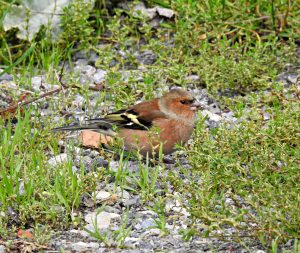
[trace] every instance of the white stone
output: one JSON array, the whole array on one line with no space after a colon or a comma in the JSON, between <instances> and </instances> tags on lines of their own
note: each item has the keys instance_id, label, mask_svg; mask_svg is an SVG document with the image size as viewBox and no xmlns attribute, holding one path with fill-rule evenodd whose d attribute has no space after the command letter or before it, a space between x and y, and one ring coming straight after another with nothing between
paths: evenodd
<instances>
[{"instance_id":1,"label":"white stone","mask_svg":"<svg viewBox=\"0 0 300 253\"><path fill-rule=\"evenodd\" d=\"M96 192L95 193L95 197L97 201L104 201L111 197L111 193L110 193L106 191L98 191Z\"/></svg>"},{"instance_id":2,"label":"white stone","mask_svg":"<svg viewBox=\"0 0 300 253\"><path fill-rule=\"evenodd\" d=\"M138 16L138 12L139 12L144 16L149 18L150 19L154 18L157 14L156 12L156 8L148 8L148 9L146 8L144 3L137 3L139 4L135 5L133 9L134 9L134 15L137 16Z\"/></svg>"},{"instance_id":3,"label":"white stone","mask_svg":"<svg viewBox=\"0 0 300 253\"><path fill-rule=\"evenodd\" d=\"M90 234L84 230L71 229L70 231L69 229L69 232L74 234L78 234L84 237L90 237Z\"/></svg>"},{"instance_id":4,"label":"white stone","mask_svg":"<svg viewBox=\"0 0 300 253\"><path fill-rule=\"evenodd\" d=\"M139 242L141 239L140 238L130 237L126 237L125 240L125 242Z\"/></svg>"},{"instance_id":5,"label":"white stone","mask_svg":"<svg viewBox=\"0 0 300 253\"><path fill-rule=\"evenodd\" d=\"M98 84L105 80L105 76L107 73L106 71L99 69L98 68L95 74L94 74L92 78L95 83Z\"/></svg>"},{"instance_id":6,"label":"white stone","mask_svg":"<svg viewBox=\"0 0 300 253\"><path fill-rule=\"evenodd\" d=\"M208 116L209 119L213 121L218 122L224 119L220 116L216 114L211 112L208 110L204 110L202 111L201 112L203 116Z\"/></svg>"},{"instance_id":7,"label":"white stone","mask_svg":"<svg viewBox=\"0 0 300 253\"><path fill-rule=\"evenodd\" d=\"M146 211L142 211L138 212L138 214L143 215L152 215L156 216L157 215L154 211L150 210L144 210Z\"/></svg>"},{"instance_id":8,"label":"white stone","mask_svg":"<svg viewBox=\"0 0 300 253\"><path fill-rule=\"evenodd\" d=\"M173 10L157 6L158 7L150 8L146 8L145 4L143 3L138 3L138 4L134 6L134 15L137 16L138 16L138 12L141 12L142 15L150 19L153 19L157 14L157 12L160 16L168 18L172 18L175 14L175 13Z\"/></svg>"},{"instance_id":9,"label":"white stone","mask_svg":"<svg viewBox=\"0 0 300 253\"><path fill-rule=\"evenodd\" d=\"M88 243L82 242L74 242L76 243L72 243L71 248L76 252L91 252L96 250L99 249L100 245L98 243L92 242Z\"/></svg>"},{"instance_id":10,"label":"white stone","mask_svg":"<svg viewBox=\"0 0 300 253\"><path fill-rule=\"evenodd\" d=\"M43 81L44 77L42 76L35 76L31 78L31 80L32 88L36 91L40 91L40 86L43 85Z\"/></svg>"},{"instance_id":11,"label":"white stone","mask_svg":"<svg viewBox=\"0 0 300 253\"><path fill-rule=\"evenodd\" d=\"M297 80L299 80L300 78L299 79L300 75L290 74L292 75L288 75L288 78L287 78L290 83L295 84L296 84Z\"/></svg>"},{"instance_id":12,"label":"white stone","mask_svg":"<svg viewBox=\"0 0 300 253\"><path fill-rule=\"evenodd\" d=\"M117 172L119 167L119 163L116 161L110 161L109 163L109 167L111 171L116 172Z\"/></svg>"},{"instance_id":13,"label":"white stone","mask_svg":"<svg viewBox=\"0 0 300 253\"><path fill-rule=\"evenodd\" d=\"M161 230L157 228L152 228L150 229L145 233L149 233L151 235L160 235L161 234Z\"/></svg>"},{"instance_id":14,"label":"white stone","mask_svg":"<svg viewBox=\"0 0 300 253\"><path fill-rule=\"evenodd\" d=\"M47 163L48 163L48 165L55 167L59 165L68 161L68 155L64 153L60 154L54 157L49 159Z\"/></svg>"},{"instance_id":15,"label":"white stone","mask_svg":"<svg viewBox=\"0 0 300 253\"><path fill-rule=\"evenodd\" d=\"M106 211L103 211L97 214L97 212L92 212L85 215L85 220L88 224L86 225L86 229L87 229L94 232L95 230L95 228L100 230L107 229L110 225L112 219L120 219L120 215L119 214L104 212Z\"/></svg>"},{"instance_id":16,"label":"white stone","mask_svg":"<svg viewBox=\"0 0 300 253\"><path fill-rule=\"evenodd\" d=\"M88 76L91 76L96 73L96 68L90 65L87 65L81 68L81 73L82 73Z\"/></svg>"},{"instance_id":17,"label":"white stone","mask_svg":"<svg viewBox=\"0 0 300 253\"><path fill-rule=\"evenodd\" d=\"M200 77L197 75L190 75L188 76L184 79L188 82L195 83L195 82L199 82L200 81Z\"/></svg>"},{"instance_id":18,"label":"white stone","mask_svg":"<svg viewBox=\"0 0 300 253\"><path fill-rule=\"evenodd\" d=\"M7 248L3 245L0 245L0 253L4 253L7 252L6 249Z\"/></svg>"},{"instance_id":19,"label":"white stone","mask_svg":"<svg viewBox=\"0 0 300 253\"><path fill-rule=\"evenodd\" d=\"M130 199L130 195L129 192L128 192L125 190L123 190L119 187L117 187L116 192L117 196L121 199L123 200L127 200Z\"/></svg>"},{"instance_id":20,"label":"white stone","mask_svg":"<svg viewBox=\"0 0 300 253\"><path fill-rule=\"evenodd\" d=\"M171 18L175 15L175 12L173 10L165 8L160 7L156 7L156 11L157 11L159 15L164 17Z\"/></svg>"},{"instance_id":21,"label":"white stone","mask_svg":"<svg viewBox=\"0 0 300 253\"><path fill-rule=\"evenodd\" d=\"M72 102L72 105L79 107L82 107L84 105L85 101L86 101L84 97L78 94L76 94L75 97Z\"/></svg>"}]
</instances>

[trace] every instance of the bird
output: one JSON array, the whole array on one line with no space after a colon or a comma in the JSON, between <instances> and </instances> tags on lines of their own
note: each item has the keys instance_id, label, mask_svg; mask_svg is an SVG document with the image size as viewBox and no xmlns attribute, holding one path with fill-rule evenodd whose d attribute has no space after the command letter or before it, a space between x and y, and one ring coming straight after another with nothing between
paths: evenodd
<instances>
[{"instance_id":1,"label":"bird","mask_svg":"<svg viewBox=\"0 0 300 253\"><path fill-rule=\"evenodd\" d=\"M180 88L173 88L161 97L142 102L125 109L110 113L101 118L88 119L84 124L54 128L53 131L65 131L86 130L86 129L98 132L104 135L121 138L125 149L130 151L137 150L143 156L158 156L160 151L165 155L170 154L174 152L177 144L184 145L190 138L194 129L198 110L203 109L203 105L198 102L190 92Z\"/></svg>"}]
</instances>

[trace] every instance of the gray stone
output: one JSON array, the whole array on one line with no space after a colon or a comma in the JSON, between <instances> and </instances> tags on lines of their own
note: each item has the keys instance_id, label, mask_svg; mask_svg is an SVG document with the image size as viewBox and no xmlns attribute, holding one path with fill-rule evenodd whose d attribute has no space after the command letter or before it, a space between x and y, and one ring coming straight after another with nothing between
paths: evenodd
<instances>
[{"instance_id":1,"label":"gray stone","mask_svg":"<svg viewBox=\"0 0 300 253\"><path fill-rule=\"evenodd\" d=\"M82 161L84 164L86 168L90 168L93 162L93 159L92 158L88 156L84 156L83 159L83 161Z\"/></svg>"},{"instance_id":2,"label":"gray stone","mask_svg":"<svg viewBox=\"0 0 300 253\"><path fill-rule=\"evenodd\" d=\"M150 19L153 19L157 14L163 17L168 18L172 18L175 14L175 12L173 10L157 6L158 7L150 8L146 8L145 4L143 3L139 3L135 5L133 9L134 9L134 14L135 16L139 16L139 13L144 16Z\"/></svg>"},{"instance_id":3,"label":"gray stone","mask_svg":"<svg viewBox=\"0 0 300 253\"><path fill-rule=\"evenodd\" d=\"M151 65L155 63L157 59L157 57L152 50L146 50L142 52L137 56L137 58L139 61L141 63L145 65Z\"/></svg>"},{"instance_id":4,"label":"gray stone","mask_svg":"<svg viewBox=\"0 0 300 253\"><path fill-rule=\"evenodd\" d=\"M147 229L146 234L148 234L152 236L156 236L161 234L161 230L157 228L152 228L148 230Z\"/></svg>"},{"instance_id":5,"label":"gray stone","mask_svg":"<svg viewBox=\"0 0 300 253\"><path fill-rule=\"evenodd\" d=\"M73 98L72 104L78 107L82 107L83 106L85 102L85 98L79 94L76 94L74 100Z\"/></svg>"},{"instance_id":6,"label":"gray stone","mask_svg":"<svg viewBox=\"0 0 300 253\"><path fill-rule=\"evenodd\" d=\"M271 117L269 113L264 112L263 115L263 119L266 121L270 119Z\"/></svg>"},{"instance_id":7,"label":"gray stone","mask_svg":"<svg viewBox=\"0 0 300 253\"><path fill-rule=\"evenodd\" d=\"M234 122L238 119L234 117L234 112L230 111L229 112L223 113L222 114L223 117L228 121Z\"/></svg>"},{"instance_id":8,"label":"gray stone","mask_svg":"<svg viewBox=\"0 0 300 253\"><path fill-rule=\"evenodd\" d=\"M95 65L96 61L100 58L99 57L95 51L90 51L88 56L88 60L89 64Z\"/></svg>"},{"instance_id":9,"label":"gray stone","mask_svg":"<svg viewBox=\"0 0 300 253\"><path fill-rule=\"evenodd\" d=\"M108 161L107 161L100 157L98 157L94 163L98 168L101 167L108 168Z\"/></svg>"},{"instance_id":10,"label":"gray stone","mask_svg":"<svg viewBox=\"0 0 300 253\"><path fill-rule=\"evenodd\" d=\"M13 80L13 76L9 74L6 73L0 76L0 81L4 81L2 80L8 81L12 81ZM2 71L2 69L0 69L0 74Z\"/></svg>"},{"instance_id":11,"label":"gray stone","mask_svg":"<svg viewBox=\"0 0 300 253\"><path fill-rule=\"evenodd\" d=\"M150 26L154 28L160 27L160 24L163 19L161 17L157 16L158 17L153 18L149 23Z\"/></svg>"},{"instance_id":12,"label":"gray stone","mask_svg":"<svg viewBox=\"0 0 300 253\"><path fill-rule=\"evenodd\" d=\"M125 238L125 244L130 247L131 245L135 245L134 246L138 244L141 240L141 238L130 237L126 237L128 238Z\"/></svg>"},{"instance_id":13,"label":"gray stone","mask_svg":"<svg viewBox=\"0 0 300 253\"><path fill-rule=\"evenodd\" d=\"M87 172L89 172L97 168L103 167L106 168L108 167L108 162L102 158L100 157L96 159L90 158L92 157L85 155L87 156L76 156L75 163L77 167L79 167L83 164L84 167Z\"/></svg>"},{"instance_id":14,"label":"gray stone","mask_svg":"<svg viewBox=\"0 0 300 253\"><path fill-rule=\"evenodd\" d=\"M137 194L136 196L134 196L131 198L127 200L123 200L124 205L127 206L138 206L140 203L140 198Z\"/></svg>"},{"instance_id":15,"label":"gray stone","mask_svg":"<svg viewBox=\"0 0 300 253\"><path fill-rule=\"evenodd\" d=\"M8 216L10 220L14 221L15 222L19 222L19 216L18 214L13 207L8 207L7 209L6 216Z\"/></svg>"},{"instance_id":16,"label":"gray stone","mask_svg":"<svg viewBox=\"0 0 300 253\"><path fill-rule=\"evenodd\" d=\"M24 182L25 181L21 180L19 182L19 192L20 196L23 196L25 193L25 187Z\"/></svg>"},{"instance_id":17,"label":"gray stone","mask_svg":"<svg viewBox=\"0 0 300 253\"><path fill-rule=\"evenodd\" d=\"M106 207L105 205L104 211L109 212L107 213L112 213L121 214L122 212L122 211L119 205L109 206L108 204Z\"/></svg>"},{"instance_id":18,"label":"gray stone","mask_svg":"<svg viewBox=\"0 0 300 253\"><path fill-rule=\"evenodd\" d=\"M110 69L111 68L114 67L117 63L117 62L114 58L109 64Z\"/></svg>"},{"instance_id":19,"label":"gray stone","mask_svg":"<svg viewBox=\"0 0 300 253\"><path fill-rule=\"evenodd\" d=\"M109 162L109 167L111 171L116 172L117 172L119 167L119 163L116 161L113 160Z\"/></svg>"},{"instance_id":20,"label":"gray stone","mask_svg":"<svg viewBox=\"0 0 300 253\"><path fill-rule=\"evenodd\" d=\"M92 149L84 149L82 153L82 155L86 156L90 156L91 150Z\"/></svg>"},{"instance_id":21,"label":"gray stone","mask_svg":"<svg viewBox=\"0 0 300 253\"><path fill-rule=\"evenodd\" d=\"M93 84L93 81L91 76L81 74L80 77L80 79L79 80L80 84L85 85L89 85Z\"/></svg>"},{"instance_id":22,"label":"gray stone","mask_svg":"<svg viewBox=\"0 0 300 253\"><path fill-rule=\"evenodd\" d=\"M130 199L130 195L128 191L124 190L123 190L119 187L117 187L116 192L117 196L124 201L124 200L126 201Z\"/></svg>"},{"instance_id":23,"label":"gray stone","mask_svg":"<svg viewBox=\"0 0 300 253\"><path fill-rule=\"evenodd\" d=\"M82 50L78 51L74 54L73 59L75 60L82 59L86 59L87 57L87 52Z\"/></svg>"},{"instance_id":24,"label":"gray stone","mask_svg":"<svg viewBox=\"0 0 300 253\"><path fill-rule=\"evenodd\" d=\"M200 77L197 75L190 75L186 77L185 80L190 83L196 83L200 81Z\"/></svg>"},{"instance_id":25,"label":"gray stone","mask_svg":"<svg viewBox=\"0 0 300 253\"><path fill-rule=\"evenodd\" d=\"M97 157L99 154L99 152L95 150L91 150L89 154L90 157L93 158ZM102 159L102 158L101 157L101 159ZM104 159L104 161L105 161L105 160Z\"/></svg>"},{"instance_id":26,"label":"gray stone","mask_svg":"<svg viewBox=\"0 0 300 253\"><path fill-rule=\"evenodd\" d=\"M4 101L0 100L0 108L4 108L9 106L9 103L8 103Z\"/></svg>"},{"instance_id":27,"label":"gray stone","mask_svg":"<svg viewBox=\"0 0 300 253\"><path fill-rule=\"evenodd\" d=\"M127 166L127 170L132 173L137 173L139 170L139 162L137 161L128 161Z\"/></svg>"},{"instance_id":28,"label":"gray stone","mask_svg":"<svg viewBox=\"0 0 300 253\"><path fill-rule=\"evenodd\" d=\"M75 63L76 67L75 66L75 71L76 69L79 70L79 68L84 66L87 65L88 62L86 58L82 59L78 59Z\"/></svg>"},{"instance_id":29,"label":"gray stone","mask_svg":"<svg viewBox=\"0 0 300 253\"><path fill-rule=\"evenodd\" d=\"M140 224L142 229L148 229L148 228L156 226L156 225L153 219L151 218L149 219L143 220Z\"/></svg>"},{"instance_id":30,"label":"gray stone","mask_svg":"<svg viewBox=\"0 0 300 253\"><path fill-rule=\"evenodd\" d=\"M107 73L106 71L99 69L97 69L96 73L93 74L92 78L95 84L98 84L104 81L105 81L105 76Z\"/></svg>"},{"instance_id":31,"label":"gray stone","mask_svg":"<svg viewBox=\"0 0 300 253\"><path fill-rule=\"evenodd\" d=\"M288 63L284 66L285 70L290 71L293 66L293 64L292 63Z\"/></svg>"},{"instance_id":32,"label":"gray stone","mask_svg":"<svg viewBox=\"0 0 300 253\"><path fill-rule=\"evenodd\" d=\"M293 239L291 239L287 241L285 245L287 247L291 247L295 244L295 240Z\"/></svg>"},{"instance_id":33,"label":"gray stone","mask_svg":"<svg viewBox=\"0 0 300 253\"><path fill-rule=\"evenodd\" d=\"M288 75L287 79L290 83L295 84L296 84L297 80L299 81L300 80L300 76L296 74L291 74L289 75Z\"/></svg>"},{"instance_id":34,"label":"gray stone","mask_svg":"<svg viewBox=\"0 0 300 253\"><path fill-rule=\"evenodd\" d=\"M107 248L101 248L103 247L99 248L96 252L97 253L102 253L107 252ZM101 244L101 246L102 246L102 245Z\"/></svg>"}]
</instances>

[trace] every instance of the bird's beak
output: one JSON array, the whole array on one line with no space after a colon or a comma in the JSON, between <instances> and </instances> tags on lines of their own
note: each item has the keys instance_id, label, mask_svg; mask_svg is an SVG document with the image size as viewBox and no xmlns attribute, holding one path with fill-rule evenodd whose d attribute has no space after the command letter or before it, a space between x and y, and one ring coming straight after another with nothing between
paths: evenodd
<instances>
[{"instance_id":1,"label":"bird's beak","mask_svg":"<svg viewBox=\"0 0 300 253\"><path fill-rule=\"evenodd\" d=\"M196 111L205 109L207 107L205 105L197 101L196 101L192 104L191 104L190 108L192 111Z\"/></svg>"}]
</instances>

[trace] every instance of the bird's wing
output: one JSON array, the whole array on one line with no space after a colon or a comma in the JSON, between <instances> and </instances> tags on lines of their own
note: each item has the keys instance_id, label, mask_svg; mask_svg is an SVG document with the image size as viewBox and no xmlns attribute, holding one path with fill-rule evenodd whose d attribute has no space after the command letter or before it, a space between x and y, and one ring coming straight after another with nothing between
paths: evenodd
<instances>
[{"instance_id":1,"label":"bird's wing","mask_svg":"<svg viewBox=\"0 0 300 253\"><path fill-rule=\"evenodd\" d=\"M158 101L157 99L153 99L155 100L143 102L131 107L130 109L121 110L108 114L104 118L96 119L92 119L87 122L96 123L99 121L104 121L110 124L115 125L120 128L132 129L137 130L148 130L152 126L154 121L159 118L166 118L165 114L159 110Z\"/></svg>"},{"instance_id":2,"label":"bird's wing","mask_svg":"<svg viewBox=\"0 0 300 253\"><path fill-rule=\"evenodd\" d=\"M128 109L122 110L117 111L109 114L102 118L96 118L87 120L84 124L80 125L70 126L66 126L58 128L53 129L53 131L68 130L82 130L87 129L103 133L111 136L116 135L114 131L113 126L120 128L132 129L137 130L148 130L152 126L154 121L159 118L165 118L167 117L164 113L159 110L158 102L157 98L153 100L140 103Z\"/></svg>"}]
</instances>

